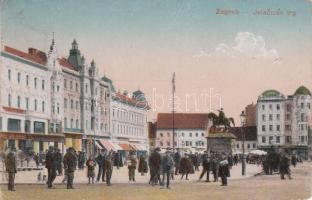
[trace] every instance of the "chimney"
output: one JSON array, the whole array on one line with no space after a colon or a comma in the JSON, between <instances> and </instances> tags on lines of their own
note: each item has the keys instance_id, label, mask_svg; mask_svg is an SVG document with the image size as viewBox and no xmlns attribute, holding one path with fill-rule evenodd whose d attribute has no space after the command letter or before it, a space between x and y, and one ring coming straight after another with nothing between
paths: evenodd
<instances>
[{"instance_id":1,"label":"chimney","mask_svg":"<svg viewBox=\"0 0 312 200\"><path fill-rule=\"evenodd\" d=\"M38 50L34 48L29 48L28 51L29 54L35 56L36 55Z\"/></svg>"}]
</instances>

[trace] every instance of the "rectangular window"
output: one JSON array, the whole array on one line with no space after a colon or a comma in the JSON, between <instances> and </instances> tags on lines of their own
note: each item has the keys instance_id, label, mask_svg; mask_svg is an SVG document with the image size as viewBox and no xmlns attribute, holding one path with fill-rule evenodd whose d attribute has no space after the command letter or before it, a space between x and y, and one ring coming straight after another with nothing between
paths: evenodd
<instances>
[{"instance_id":1,"label":"rectangular window","mask_svg":"<svg viewBox=\"0 0 312 200\"><path fill-rule=\"evenodd\" d=\"M190 132L189 135L189 137L192 137L192 132Z\"/></svg>"},{"instance_id":2,"label":"rectangular window","mask_svg":"<svg viewBox=\"0 0 312 200\"><path fill-rule=\"evenodd\" d=\"M304 107L304 103L301 103L301 109L305 108Z\"/></svg>"},{"instance_id":3,"label":"rectangular window","mask_svg":"<svg viewBox=\"0 0 312 200\"><path fill-rule=\"evenodd\" d=\"M272 104L270 104L269 107L270 110L272 110Z\"/></svg>"},{"instance_id":4,"label":"rectangular window","mask_svg":"<svg viewBox=\"0 0 312 200\"><path fill-rule=\"evenodd\" d=\"M18 71L17 78L18 83L20 83L21 77L20 71L19 73Z\"/></svg>"},{"instance_id":5,"label":"rectangular window","mask_svg":"<svg viewBox=\"0 0 312 200\"><path fill-rule=\"evenodd\" d=\"M49 133L54 133L54 123L50 123L49 129Z\"/></svg>"},{"instance_id":6,"label":"rectangular window","mask_svg":"<svg viewBox=\"0 0 312 200\"><path fill-rule=\"evenodd\" d=\"M269 125L269 131L273 131L273 125Z\"/></svg>"},{"instance_id":7,"label":"rectangular window","mask_svg":"<svg viewBox=\"0 0 312 200\"><path fill-rule=\"evenodd\" d=\"M17 107L20 108L21 103L21 99L19 95L17 98Z\"/></svg>"},{"instance_id":8,"label":"rectangular window","mask_svg":"<svg viewBox=\"0 0 312 200\"><path fill-rule=\"evenodd\" d=\"M11 107L11 94L9 94L8 97L8 106Z\"/></svg>"},{"instance_id":9,"label":"rectangular window","mask_svg":"<svg viewBox=\"0 0 312 200\"><path fill-rule=\"evenodd\" d=\"M45 103L46 102L42 101L42 111L44 114L45 110Z\"/></svg>"},{"instance_id":10,"label":"rectangular window","mask_svg":"<svg viewBox=\"0 0 312 200\"><path fill-rule=\"evenodd\" d=\"M67 87L67 81L68 80L64 79L64 86L65 90Z\"/></svg>"},{"instance_id":11,"label":"rectangular window","mask_svg":"<svg viewBox=\"0 0 312 200\"><path fill-rule=\"evenodd\" d=\"M76 84L76 92L78 92L79 88L79 86L77 82Z\"/></svg>"},{"instance_id":12,"label":"rectangular window","mask_svg":"<svg viewBox=\"0 0 312 200\"><path fill-rule=\"evenodd\" d=\"M74 107L74 102L75 101L71 100L71 106L70 106L72 110Z\"/></svg>"},{"instance_id":13,"label":"rectangular window","mask_svg":"<svg viewBox=\"0 0 312 200\"><path fill-rule=\"evenodd\" d=\"M265 110L265 105L262 105L262 110Z\"/></svg>"},{"instance_id":14,"label":"rectangular window","mask_svg":"<svg viewBox=\"0 0 312 200\"><path fill-rule=\"evenodd\" d=\"M262 115L262 121L265 121L265 115Z\"/></svg>"},{"instance_id":15,"label":"rectangular window","mask_svg":"<svg viewBox=\"0 0 312 200\"><path fill-rule=\"evenodd\" d=\"M34 103L34 110L37 111L37 100L35 98Z\"/></svg>"},{"instance_id":16,"label":"rectangular window","mask_svg":"<svg viewBox=\"0 0 312 200\"><path fill-rule=\"evenodd\" d=\"M64 98L64 107L66 110L67 106L67 100L68 99Z\"/></svg>"},{"instance_id":17,"label":"rectangular window","mask_svg":"<svg viewBox=\"0 0 312 200\"><path fill-rule=\"evenodd\" d=\"M271 113L269 116L269 121L272 121L273 119L273 117Z\"/></svg>"},{"instance_id":18,"label":"rectangular window","mask_svg":"<svg viewBox=\"0 0 312 200\"><path fill-rule=\"evenodd\" d=\"M262 136L262 143L266 143L266 139L265 136Z\"/></svg>"},{"instance_id":19,"label":"rectangular window","mask_svg":"<svg viewBox=\"0 0 312 200\"><path fill-rule=\"evenodd\" d=\"M46 89L45 88L45 82L46 81L42 80L42 90Z\"/></svg>"},{"instance_id":20,"label":"rectangular window","mask_svg":"<svg viewBox=\"0 0 312 200\"><path fill-rule=\"evenodd\" d=\"M37 78L34 78L34 88L37 88Z\"/></svg>"},{"instance_id":21,"label":"rectangular window","mask_svg":"<svg viewBox=\"0 0 312 200\"><path fill-rule=\"evenodd\" d=\"M29 99L30 98L26 97L25 102L26 110L30 109L29 108Z\"/></svg>"},{"instance_id":22,"label":"rectangular window","mask_svg":"<svg viewBox=\"0 0 312 200\"><path fill-rule=\"evenodd\" d=\"M7 128L8 126L8 131L19 132L21 131L21 121L17 119L13 119L9 118L8 120L8 124Z\"/></svg>"},{"instance_id":23,"label":"rectangular window","mask_svg":"<svg viewBox=\"0 0 312 200\"><path fill-rule=\"evenodd\" d=\"M46 132L44 131L45 129L45 124L46 123L42 122L35 121L34 124L34 133L42 133Z\"/></svg>"},{"instance_id":24,"label":"rectangular window","mask_svg":"<svg viewBox=\"0 0 312 200\"><path fill-rule=\"evenodd\" d=\"M70 90L74 89L73 88L73 84L71 80L70 82Z\"/></svg>"},{"instance_id":25,"label":"rectangular window","mask_svg":"<svg viewBox=\"0 0 312 200\"><path fill-rule=\"evenodd\" d=\"M273 136L270 136L269 139L269 144L272 144Z\"/></svg>"},{"instance_id":26,"label":"rectangular window","mask_svg":"<svg viewBox=\"0 0 312 200\"><path fill-rule=\"evenodd\" d=\"M277 110L280 110L280 104L277 104L276 107Z\"/></svg>"},{"instance_id":27,"label":"rectangular window","mask_svg":"<svg viewBox=\"0 0 312 200\"><path fill-rule=\"evenodd\" d=\"M277 114L276 117L276 118L279 122L280 118L280 114Z\"/></svg>"},{"instance_id":28,"label":"rectangular window","mask_svg":"<svg viewBox=\"0 0 312 200\"><path fill-rule=\"evenodd\" d=\"M262 131L266 131L265 125L262 125Z\"/></svg>"},{"instance_id":29,"label":"rectangular window","mask_svg":"<svg viewBox=\"0 0 312 200\"><path fill-rule=\"evenodd\" d=\"M26 75L26 86L29 86L29 75Z\"/></svg>"},{"instance_id":30,"label":"rectangular window","mask_svg":"<svg viewBox=\"0 0 312 200\"><path fill-rule=\"evenodd\" d=\"M8 73L8 79L10 82L11 78L11 70L9 68Z\"/></svg>"},{"instance_id":31,"label":"rectangular window","mask_svg":"<svg viewBox=\"0 0 312 200\"><path fill-rule=\"evenodd\" d=\"M280 143L280 136L276 136L276 143Z\"/></svg>"},{"instance_id":32,"label":"rectangular window","mask_svg":"<svg viewBox=\"0 0 312 200\"><path fill-rule=\"evenodd\" d=\"M61 128L60 124L56 123L58 124L55 124L55 132L57 133L61 133L61 129L60 126Z\"/></svg>"},{"instance_id":33,"label":"rectangular window","mask_svg":"<svg viewBox=\"0 0 312 200\"><path fill-rule=\"evenodd\" d=\"M247 148L250 149L250 144L247 144Z\"/></svg>"},{"instance_id":34,"label":"rectangular window","mask_svg":"<svg viewBox=\"0 0 312 200\"><path fill-rule=\"evenodd\" d=\"M254 142L252 146L254 147L252 148L256 148L256 144Z\"/></svg>"},{"instance_id":35,"label":"rectangular window","mask_svg":"<svg viewBox=\"0 0 312 200\"><path fill-rule=\"evenodd\" d=\"M277 131L280 131L280 125L277 125L276 128Z\"/></svg>"}]
</instances>

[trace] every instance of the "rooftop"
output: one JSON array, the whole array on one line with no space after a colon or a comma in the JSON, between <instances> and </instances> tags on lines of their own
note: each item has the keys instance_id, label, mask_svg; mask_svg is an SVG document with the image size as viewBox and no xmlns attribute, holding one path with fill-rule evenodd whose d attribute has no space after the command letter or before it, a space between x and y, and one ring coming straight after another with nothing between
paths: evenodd
<instances>
[{"instance_id":1,"label":"rooftop","mask_svg":"<svg viewBox=\"0 0 312 200\"><path fill-rule=\"evenodd\" d=\"M295 92L294 95L307 95L311 96L311 92L304 86L300 86Z\"/></svg>"},{"instance_id":2,"label":"rooftop","mask_svg":"<svg viewBox=\"0 0 312 200\"><path fill-rule=\"evenodd\" d=\"M208 123L208 114L206 113L175 113L174 116L174 127L178 129L207 129ZM173 119L172 113L158 113L157 118L157 129L172 129Z\"/></svg>"}]
</instances>

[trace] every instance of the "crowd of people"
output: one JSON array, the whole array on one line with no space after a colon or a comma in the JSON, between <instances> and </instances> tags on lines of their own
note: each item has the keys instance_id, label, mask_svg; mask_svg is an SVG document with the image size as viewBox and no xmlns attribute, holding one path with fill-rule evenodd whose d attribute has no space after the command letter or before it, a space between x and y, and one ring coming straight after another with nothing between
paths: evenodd
<instances>
[{"instance_id":1,"label":"crowd of people","mask_svg":"<svg viewBox=\"0 0 312 200\"><path fill-rule=\"evenodd\" d=\"M149 180L149 184L153 186L158 185L162 188L166 188L170 189L170 181L180 174L180 180L189 180L189 175L199 171L199 166L202 166L202 170L197 181L201 181L205 177L205 182L211 182L210 176L211 174L215 183L220 176L222 186L228 186L227 178L230 177L230 171L232 167L242 160L242 157L238 155L227 154L223 152L204 151L202 154L197 153L193 154L192 152L187 153L179 150L173 151L168 148L165 152L161 152L160 148L156 148L150 153L149 157L142 155L138 157L135 151L130 151L127 161L125 163L118 152L110 151L103 149L96 155L90 155L87 159L85 151L76 152L74 148L68 148L64 156L58 148L49 147L45 156L45 167L47 170L47 180L43 179L46 183L48 188L54 188L53 184L56 176L65 176L62 182L67 184L67 189L73 189L74 176L76 169L83 170L86 166L87 172L88 184L93 184L100 181L104 182L110 187L114 166L118 169L126 163L128 170L129 182L136 182L136 169L142 177L149 171L150 176ZM280 173L281 179L285 179L285 174L291 180L290 165L296 166L298 161L303 162L300 158L294 154L290 157L283 153L270 152L266 155L260 156L247 157L247 162L252 163L262 164L264 173L269 175L275 172ZM15 191L14 179L17 172L17 154L15 149L11 149L5 157L5 165L8 176L8 190ZM38 178L42 175L40 171ZM34 158L37 166L36 158ZM97 175L95 171L97 167Z\"/></svg>"}]
</instances>

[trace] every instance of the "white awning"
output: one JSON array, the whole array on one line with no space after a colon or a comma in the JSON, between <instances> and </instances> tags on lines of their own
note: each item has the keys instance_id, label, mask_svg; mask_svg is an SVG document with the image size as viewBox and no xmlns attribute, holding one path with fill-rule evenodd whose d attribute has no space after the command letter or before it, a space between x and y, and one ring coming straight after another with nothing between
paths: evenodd
<instances>
[{"instance_id":1,"label":"white awning","mask_svg":"<svg viewBox=\"0 0 312 200\"><path fill-rule=\"evenodd\" d=\"M99 140L95 140L95 144L99 149L103 149L103 148L99 143L100 141Z\"/></svg>"}]
</instances>

